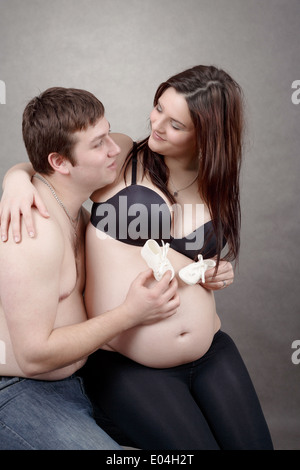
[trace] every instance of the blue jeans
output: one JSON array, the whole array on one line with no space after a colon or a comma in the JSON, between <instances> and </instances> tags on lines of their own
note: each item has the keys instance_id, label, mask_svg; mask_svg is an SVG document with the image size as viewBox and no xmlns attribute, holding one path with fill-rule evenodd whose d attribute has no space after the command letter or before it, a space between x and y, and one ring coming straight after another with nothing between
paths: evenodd
<instances>
[{"instance_id":1,"label":"blue jeans","mask_svg":"<svg viewBox=\"0 0 300 470\"><path fill-rule=\"evenodd\" d=\"M17 377L0 377L0 450L117 450L121 449L94 421L91 405L85 393L80 376L72 376L63 380L55 381L44 381L34 380Z\"/></svg>"}]
</instances>

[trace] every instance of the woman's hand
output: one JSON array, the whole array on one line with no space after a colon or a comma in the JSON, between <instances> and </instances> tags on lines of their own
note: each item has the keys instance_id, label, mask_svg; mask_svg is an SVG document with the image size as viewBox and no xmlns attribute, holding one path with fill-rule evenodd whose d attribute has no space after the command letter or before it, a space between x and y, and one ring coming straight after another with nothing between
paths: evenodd
<instances>
[{"instance_id":1,"label":"woman's hand","mask_svg":"<svg viewBox=\"0 0 300 470\"><path fill-rule=\"evenodd\" d=\"M233 268L231 263L227 261L220 261L217 271L215 275L215 268L208 269L205 273L205 283L200 282L201 285L207 289L212 290L218 290L223 289L227 287L233 283L234 277L234 273Z\"/></svg>"},{"instance_id":2,"label":"woman's hand","mask_svg":"<svg viewBox=\"0 0 300 470\"><path fill-rule=\"evenodd\" d=\"M30 237L35 237L35 231L32 216L32 207L36 207L42 216L48 218L49 214L46 207L43 202L34 186L33 186L27 173L22 170L16 170L6 177L3 193L0 203L0 223L1 239L4 243L8 238L9 225L11 225L11 229L13 237L16 243L21 242L21 216L23 216L25 226Z\"/></svg>"}]
</instances>

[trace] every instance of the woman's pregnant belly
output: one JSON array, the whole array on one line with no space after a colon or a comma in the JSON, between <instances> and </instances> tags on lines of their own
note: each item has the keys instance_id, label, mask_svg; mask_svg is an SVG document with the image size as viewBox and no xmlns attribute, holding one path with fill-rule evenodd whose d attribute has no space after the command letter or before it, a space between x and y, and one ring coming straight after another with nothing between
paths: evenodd
<instances>
[{"instance_id":1,"label":"woman's pregnant belly","mask_svg":"<svg viewBox=\"0 0 300 470\"><path fill-rule=\"evenodd\" d=\"M213 292L207 290L200 285L190 286L183 283L178 277L178 270L192 261L173 250L169 250L168 257L174 268L178 282L178 291L180 298L180 306L174 315L164 320L151 324L140 325L130 329L117 336L102 348L117 351L133 360L149 367L163 368L170 367L195 360L204 355L210 346L215 333L220 327L220 321L216 311ZM149 269L140 254L141 247L130 246L112 239L100 240L95 234L96 228L89 226L87 233L86 262L86 281L85 300L88 316L92 317L114 308L121 304L125 299L131 283L141 271Z\"/></svg>"}]
</instances>

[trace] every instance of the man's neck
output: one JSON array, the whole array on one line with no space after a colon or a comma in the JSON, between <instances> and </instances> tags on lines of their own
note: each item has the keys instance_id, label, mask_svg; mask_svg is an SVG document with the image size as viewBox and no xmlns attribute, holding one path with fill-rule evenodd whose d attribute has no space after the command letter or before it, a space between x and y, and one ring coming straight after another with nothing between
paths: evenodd
<instances>
[{"instance_id":1,"label":"man's neck","mask_svg":"<svg viewBox=\"0 0 300 470\"><path fill-rule=\"evenodd\" d=\"M88 197L80 192L80 188L77 187L76 188L69 175L59 175L55 173L51 175L46 175L37 173L37 177L47 186L48 186L53 196L57 201L63 208L67 214L71 219L76 220L77 217L82 205Z\"/></svg>"}]
</instances>

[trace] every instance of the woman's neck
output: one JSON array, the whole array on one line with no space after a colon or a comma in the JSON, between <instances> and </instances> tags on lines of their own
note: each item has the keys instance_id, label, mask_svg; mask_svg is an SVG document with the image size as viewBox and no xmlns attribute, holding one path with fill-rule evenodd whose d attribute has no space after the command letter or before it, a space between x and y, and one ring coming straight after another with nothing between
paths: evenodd
<instances>
[{"instance_id":1,"label":"woman's neck","mask_svg":"<svg viewBox=\"0 0 300 470\"><path fill-rule=\"evenodd\" d=\"M169 170L170 174L173 178L177 178L181 179L183 173L187 175L192 175L198 173L199 169L199 160L194 157L190 158L174 158L169 156L164 158L165 163Z\"/></svg>"}]
</instances>

